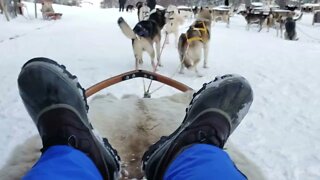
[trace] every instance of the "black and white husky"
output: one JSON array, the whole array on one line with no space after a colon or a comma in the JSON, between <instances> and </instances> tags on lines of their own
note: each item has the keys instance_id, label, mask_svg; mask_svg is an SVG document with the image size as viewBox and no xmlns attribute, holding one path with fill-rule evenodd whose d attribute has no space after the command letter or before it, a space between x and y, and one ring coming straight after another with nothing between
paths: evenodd
<instances>
[{"instance_id":1,"label":"black and white husky","mask_svg":"<svg viewBox=\"0 0 320 180\"><path fill-rule=\"evenodd\" d=\"M161 10L157 9L154 13L151 14L148 20L141 21L137 23L133 30L121 16L118 20L118 24L125 36L132 40L132 44L135 58L135 68L138 69L138 64L142 64L143 60L142 59L142 55L145 50L150 56L152 65L154 70L156 70L156 65L154 61L155 55L155 51L153 45L156 44L156 49L158 65L161 66L160 57L161 30L164 26L166 22L165 14L165 10Z\"/></svg>"}]
</instances>

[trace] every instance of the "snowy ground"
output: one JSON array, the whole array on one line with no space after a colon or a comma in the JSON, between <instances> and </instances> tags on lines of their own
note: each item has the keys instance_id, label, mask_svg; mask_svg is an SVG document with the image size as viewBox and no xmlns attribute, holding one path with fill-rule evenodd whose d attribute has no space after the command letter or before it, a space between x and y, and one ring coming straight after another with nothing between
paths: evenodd
<instances>
[{"instance_id":1,"label":"snowy ground","mask_svg":"<svg viewBox=\"0 0 320 180\"><path fill-rule=\"evenodd\" d=\"M190 86L195 89L199 88L203 83L211 80L214 76L229 73L236 73L245 76L253 86L255 98L252 107L244 121L234 133L230 139L244 154L258 165L268 179L294 179L313 180L320 179L320 136L320 114L318 110L320 106L320 79L319 74L320 60L320 25L311 26L312 14L305 14L297 26L299 41L286 41L277 37L274 29L268 32L264 29L259 34L254 26L250 31L245 31L245 23L243 17L237 16L231 18L230 28L226 28L224 23L216 23L212 30L212 38L209 56L209 69L199 68L204 77L199 78L192 72L187 72L183 75L176 73L179 67L178 53L173 44L166 46L162 55L164 67L160 68L159 73L169 76ZM133 26L137 21L136 13L120 13L115 9L101 9L55 6L55 11L64 13L61 21L45 21L33 18L33 5L28 3L29 17L20 17L7 24L2 14L0 18L0 52L1 56L0 69L1 92L0 107L1 134L0 139L0 166L2 166L14 147L32 135L36 133L36 129L24 108L19 96L16 81L20 68L24 62L33 57L44 56L54 59L66 65L70 71L76 74L83 86L87 87L108 77L134 69L134 59L131 47L131 42L121 32L116 23L118 17L122 16ZM141 95L143 91L143 80L137 79L114 86L105 90L119 97L129 93ZM154 93L153 97L168 95L178 92L170 88L165 87ZM151 70L150 62L147 55L142 68ZM190 21L184 24L181 33L189 25ZM152 89L161 85L154 83Z\"/></svg>"}]
</instances>

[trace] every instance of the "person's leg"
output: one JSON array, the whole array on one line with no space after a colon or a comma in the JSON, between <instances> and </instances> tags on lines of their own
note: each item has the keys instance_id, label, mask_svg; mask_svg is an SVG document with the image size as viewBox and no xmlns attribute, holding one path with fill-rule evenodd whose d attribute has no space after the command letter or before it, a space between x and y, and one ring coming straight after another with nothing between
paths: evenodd
<instances>
[{"instance_id":1,"label":"person's leg","mask_svg":"<svg viewBox=\"0 0 320 180\"><path fill-rule=\"evenodd\" d=\"M225 180L229 179L236 180L247 179L236 167L226 152L219 148L215 146L204 144L196 144L187 148L177 156L169 166L165 173L164 178L166 180L182 179L187 180L195 180L204 179L202 180L217 179Z\"/></svg>"},{"instance_id":2,"label":"person's leg","mask_svg":"<svg viewBox=\"0 0 320 180\"><path fill-rule=\"evenodd\" d=\"M18 84L20 95L28 112L38 129L43 145L42 152L43 154L38 163L30 171L33 177L43 177L43 179L47 179L51 177L52 172L62 178L70 179L69 175L72 171L59 171L58 168L69 169L73 169L73 171L89 171L84 174L90 174L95 172L82 167L87 166L88 160L82 159L77 165L78 158L70 159L74 153L84 157L75 152L80 151L93 162L103 179L113 180L118 178L120 169L119 158L116 152L106 140L104 141L93 133L93 128L88 119L87 112L89 108L87 102L85 95L85 91L77 81L77 77L68 72L64 66L56 63L56 62L46 58L36 58L29 61L23 66L18 78ZM51 148L60 145L72 147L69 155L68 151L64 151L58 159L65 163L57 163L56 158L45 158L53 155ZM45 161L44 167L49 165L57 168L55 172L52 168L40 170ZM41 173L46 171L48 174Z\"/></svg>"},{"instance_id":3,"label":"person's leg","mask_svg":"<svg viewBox=\"0 0 320 180\"><path fill-rule=\"evenodd\" d=\"M217 78L209 83L205 83L199 91L195 93L186 111L186 115L181 125L169 136L163 137L146 151L142 158L143 164L143 168L145 175L148 180L157 180L166 178L179 180L182 179L211 179L212 175L216 175L214 179L229 179L225 176L219 178L217 177L227 171L234 179L244 179L245 177L235 167L230 159L222 149L227 140L230 135L236 128L247 113L253 100L253 94L250 85L245 78L235 75L227 75ZM207 174L208 178L205 177Z\"/></svg>"},{"instance_id":4,"label":"person's leg","mask_svg":"<svg viewBox=\"0 0 320 180\"><path fill-rule=\"evenodd\" d=\"M69 146L61 145L56 146L52 146L42 155L38 161L34 166L23 178L23 180L44 180L42 179L51 180L64 180L75 179L79 180L83 179L84 180L89 179L96 180L103 179L99 171L92 160L86 155L82 152Z\"/></svg>"}]
</instances>

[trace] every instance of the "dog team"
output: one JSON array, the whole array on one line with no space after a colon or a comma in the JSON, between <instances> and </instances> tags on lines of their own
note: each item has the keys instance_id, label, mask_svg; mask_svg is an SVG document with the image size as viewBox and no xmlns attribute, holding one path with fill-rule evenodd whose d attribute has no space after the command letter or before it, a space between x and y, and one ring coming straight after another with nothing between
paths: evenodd
<instances>
[{"instance_id":1,"label":"dog team","mask_svg":"<svg viewBox=\"0 0 320 180\"><path fill-rule=\"evenodd\" d=\"M135 69L139 69L139 64L143 64L143 52L147 52L150 57L153 70L156 71L158 66L163 66L161 59L161 53L162 49L161 40L165 39L164 43L169 43L169 34L173 34L175 38L174 43L178 51L180 62L180 73L184 73L185 68L192 70L200 77L202 76L197 67L203 56L203 68L208 68L208 57L212 23L218 21L222 21L226 23L229 28L230 18L235 11L233 8L228 9L220 8L197 7L188 9L178 8L174 5L170 5L165 9L160 9L156 8L151 11L147 4L139 1L136 5L138 15L138 22L132 29L128 24L121 16L118 20L118 25L125 36L131 40L135 59ZM247 23L247 28L248 30L251 24L256 23L259 25L259 31L261 31L263 23L266 23L267 28L275 27L277 31L280 30L280 36L282 36L282 29L285 28L284 39L296 40L295 22L302 17L302 13L297 18L293 18L294 12L284 13L270 10L268 14L264 14L263 12L256 13L251 8L246 10L237 12L244 17ZM185 32L179 35L179 27L184 24L186 17L191 17L187 13L191 14L195 19ZM166 36L163 38L162 30Z\"/></svg>"}]
</instances>

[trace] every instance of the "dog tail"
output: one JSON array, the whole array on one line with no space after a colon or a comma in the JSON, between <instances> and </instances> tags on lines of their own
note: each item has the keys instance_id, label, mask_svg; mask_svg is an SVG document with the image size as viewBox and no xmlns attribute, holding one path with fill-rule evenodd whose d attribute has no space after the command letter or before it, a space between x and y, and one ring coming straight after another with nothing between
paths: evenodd
<instances>
[{"instance_id":1,"label":"dog tail","mask_svg":"<svg viewBox=\"0 0 320 180\"><path fill-rule=\"evenodd\" d=\"M124 35L130 39L136 39L137 37L133 30L130 27L122 17L121 16L118 20L118 24Z\"/></svg>"},{"instance_id":2,"label":"dog tail","mask_svg":"<svg viewBox=\"0 0 320 180\"><path fill-rule=\"evenodd\" d=\"M303 14L303 12L300 12L298 16L293 17L293 20L296 21L300 20L302 18Z\"/></svg>"},{"instance_id":3,"label":"dog tail","mask_svg":"<svg viewBox=\"0 0 320 180\"><path fill-rule=\"evenodd\" d=\"M185 33L182 33L179 38L178 45L178 47L180 58L181 63L188 69L192 67L193 65L193 63L186 57L187 55L187 50L189 50L185 47L187 47L187 37Z\"/></svg>"}]
</instances>

